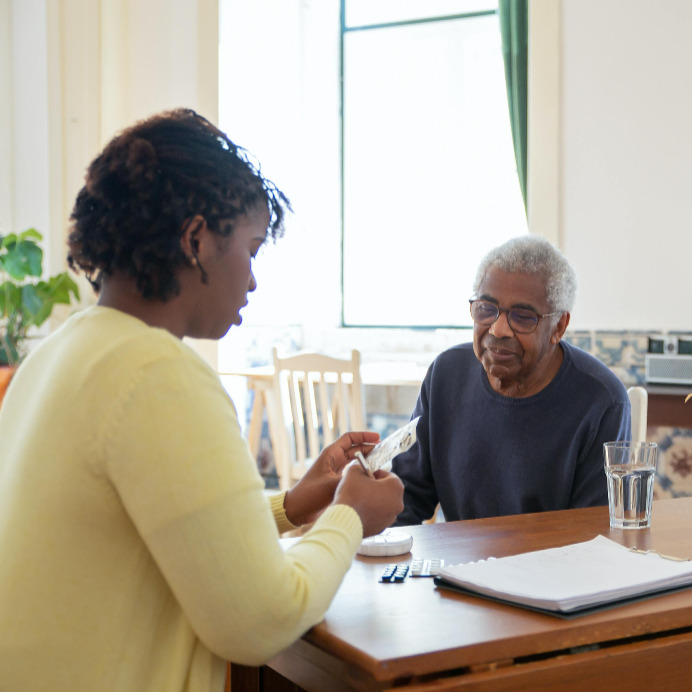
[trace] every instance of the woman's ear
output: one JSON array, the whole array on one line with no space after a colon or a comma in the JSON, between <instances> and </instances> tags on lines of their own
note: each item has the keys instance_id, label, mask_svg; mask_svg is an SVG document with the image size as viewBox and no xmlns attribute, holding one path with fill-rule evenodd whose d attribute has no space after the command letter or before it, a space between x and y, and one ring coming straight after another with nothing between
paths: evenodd
<instances>
[{"instance_id":1,"label":"woman's ear","mask_svg":"<svg viewBox=\"0 0 692 692\"><path fill-rule=\"evenodd\" d=\"M200 215L196 215L185 224L182 232L180 242L181 248L189 263L190 267L198 269L201 283L208 284L208 276L202 263L201 257L205 258L205 265L209 252L210 245L209 241L211 233L208 229L205 218Z\"/></svg>"},{"instance_id":2,"label":"woman's ear","mask_svg":"<svg viewBox=\"0 0 692 692\"><path fill-rule=\"evenodd\" d=\"M199 258L200 236L206 228L206 220L200 215L196 215L185 223L180 240L181 249L191 265L194 266L199 264Z\"/></svg>"}]
</instances>

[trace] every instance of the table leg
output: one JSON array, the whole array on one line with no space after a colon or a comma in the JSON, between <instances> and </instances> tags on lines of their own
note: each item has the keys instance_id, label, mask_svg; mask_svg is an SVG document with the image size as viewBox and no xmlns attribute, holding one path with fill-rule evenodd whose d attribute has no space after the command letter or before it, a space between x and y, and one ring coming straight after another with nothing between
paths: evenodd
<instances>
[{"instance_id":1,"label":"table leg","mask_svg":"<svg viewBox=\"0 0 692 692\"><path fill-rule=\"evenodd\" d=\"M303 688L298 686L267 666L257 667L246 666L229 663L227 669L225 692L304 692Z\"/></svg>"}]
</instances>

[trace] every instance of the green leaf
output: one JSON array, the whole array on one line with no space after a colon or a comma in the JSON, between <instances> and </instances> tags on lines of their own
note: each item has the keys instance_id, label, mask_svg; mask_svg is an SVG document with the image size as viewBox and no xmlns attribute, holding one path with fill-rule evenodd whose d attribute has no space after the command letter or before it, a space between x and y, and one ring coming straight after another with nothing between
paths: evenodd
<instances>
[{"instance_id":1,"label":"green leaf","mask_svg":"<svg viewBox=\"0 0 692 692\"><path fill-rule=\"evenodd\" d=\"M42 269L42 261L43 253L42 249L31 240L20 240L5 246L6 253L0 257L4 271L16 280L23 280L27 275L32 276L40 276Z\"/></svg>"},{"instance_id":2,"label":"green leaf","mask_svg":"<svg viewBox=\"0 0 692 692\"><path fill-rule=\"evenodd\" d=\"M19 287L11 282L7 281L0 285L0 313L3 317L7 317L17 312L21 305L21 291Z\"/></svg>"},{"instance_id":3,"label":"green leaf","mask_svg":"<svg viewBox=\"0 0 692 692\"><path fill-rule=\"evenodd\" d=\"M17 242L17 234L11 233L2 237L2 243L0 244L0 248L4 248L8 246Z\"/></svg>"},{"instance_id":4,"label":"green leaf","mask_svg":"<svg viewBox=\"0 0 692 692\"><path fill-rule=\"evenodd\" d=\"M32 318L40 312L44 304L44 300L39 293L36 286L32 284L25 284L21 290L21 303L26 313L28 313L28 319L25 321L30 324L36 324L35 320Z\"/></svg>"},{"instance_id":5,"label":"green leaf","mask_svg":"<svg viewBox=\"0 0 692 692\"><path fill-rule=\"evenodd\" d=\"M46 284L49 299L56 303L70 304L72 297L79 300L79 291L78 286L72 278L65 272L64 272L49 278Z\"/></svg>"},{"instance_id":6,"label":"green leaf","mask_svg":"<svg viewBox=\"0 0 692 692\"><path fill-rule=\"evenodd\" d=\"M38 242L42 240L42 235L35 228L30 228L17 234L12 233L0 238L0 275L6 280L0 284L0 363L19 363L25 354L24 344L29 327L39 326L50 316L56 304L69 304L79 299L79 288L66 271L41 281L43 252ZM26 281L26 277L39 277L39 281Z\"/></svg>"},{"instance_id":7,"label":"green leaf","mask_svg":"<svg viewBox=\"0 0 692 692\"><path fill-rule=\"evenodd\" d=\"M34 228L31 228L19 233L18 240L23 241L27 239L33 239L40 242L43 238L42 234Z\"/></svg>"},{"instance_id":8,"label":"green leaf","mask_svg":"<svg viewBox=\"0 0 692 692\"><path fill-rule=\"evenodd\" d=\"M1 237L2 241L0 244L0 249L5 248L18 242L32 239L39 242L41 241L43 237L41 233L34 228L30 228L17 234L13 233L8 234L5 236Z\"/></svg>"},{"instance_id":9,"label":"green leaf","mask_svg":"<svg viewBox=\"0 0 692 692\"><path fill-rule=\"evenodd\" d=\"M46 281L40 281L32 287L33 291L23 291L23 304L26 310L25 320L28 326L40 326L51 314L56 304L70 304L73 298L79 300L79 290L77 285L66 272L51 277ZM24 289L28 288L27 284Z\"/></svg>"}]
</instances>

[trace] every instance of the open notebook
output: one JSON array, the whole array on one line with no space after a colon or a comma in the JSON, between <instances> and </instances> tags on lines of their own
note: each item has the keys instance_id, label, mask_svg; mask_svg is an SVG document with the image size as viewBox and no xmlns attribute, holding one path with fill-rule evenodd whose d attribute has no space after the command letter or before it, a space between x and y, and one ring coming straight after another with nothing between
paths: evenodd
<instances>
[{"instance_id":1,"label":"open notebook","mask_svg":"<svg viewBox=\"0 0 692 692\"><path fill-rule=\"evenodd\" d=\"M653 551L647 553L635 552L601 535L590 541L500 558L492 558L475 562L444 567L435 581L438 586L452 588L556 615L573 614L584 614L606 606L619 604L650 595L692 585L692 562L663 556Z\"/></svg>"}]
</instances>

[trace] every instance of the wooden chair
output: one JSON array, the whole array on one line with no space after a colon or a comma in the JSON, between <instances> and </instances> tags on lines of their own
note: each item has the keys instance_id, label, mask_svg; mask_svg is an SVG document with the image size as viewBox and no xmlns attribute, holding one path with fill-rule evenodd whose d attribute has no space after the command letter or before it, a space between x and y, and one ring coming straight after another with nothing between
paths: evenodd
<instances>
[{"instance_id":1,"label":"wooden chair","mask_svg":"<svg viewBox=\"0 0 692 692\"><path fill-rule=\"evenodd\" d=\"M340 359L312 352L301 352L280 358L275 347L273 351L274 369L274 398L282 414L283 422L275 436L274 459L281 489L288 489L300 478L325 446L333 442L342 434L351 430L365 430L365 421L363 398L363 388L360 373L360 353L353 349L351 359Z\"/></svg>"}]
</instances>

